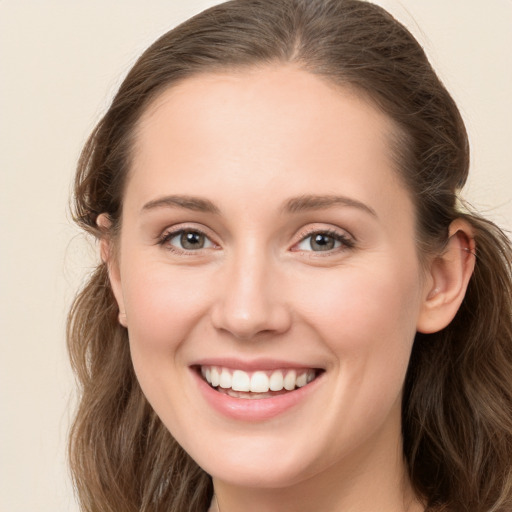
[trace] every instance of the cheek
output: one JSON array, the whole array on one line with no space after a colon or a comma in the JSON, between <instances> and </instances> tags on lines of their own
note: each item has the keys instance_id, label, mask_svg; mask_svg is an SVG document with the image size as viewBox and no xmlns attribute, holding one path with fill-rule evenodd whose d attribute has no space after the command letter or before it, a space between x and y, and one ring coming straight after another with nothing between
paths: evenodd
<instances>
[{"instance_id":1,"label":"cheek","mask_svg":"<svg viewBox=\"0 0 512 512\"><path fill-rule=\"evenodd\" d=\"M332 383L331 401L327 408L332 428L329 435L334 439L341 437L347 441L343 446L353 445L355 439L367 439L383 425L399 424L401 396L415 333L416 318L419 305L419 280L415 268L381 261L382 265L372 265L359 268L340 268L336 274L315 279L315 288L293 292L305 298L300 305L303 320L307 322L312 333L316 333L331 353L331 375L335 376ZM333 448L333 456L338 457L342 455Z\"/></svg>"},{"instance_id":2,"label":"cheek","mask_svg":"<svg viewBox=\"0 0 512 512\"><path fill-rule=\"evenodd\" d=\"M136 265L132 259L130 268L131 272L126 272L123 287L128 324L130 351L135 372L140 385L148 401L167 426L181 439L187 439L187 418L179 415L184 412L191 413L190 404L195 403L188 389L184 389L182 383L188 371L184 361L186 342L191 336L191 332L197 330L209 302L209 293L206 286L200 286L200 283L208 283L198 268L191 270L176 268L161 262L144 261L142 265Z\"/></svg>"},{"instance_id":3,"label":"cheek","mask_svg":"<svg viewBox=\"0 0 512 512\"><path fill-rule=\"evenodd\" d=\"M392 379L395 374L399 383L406 369L416 330L416 323L419 309L420 293L419 273L415 265L397 263L382 259L370 265L348 268L340 267L337 271L328 273L315 279L315 286L302 291L296 290L292 293L303 298L300 307L304 317L329 347L339 365L345 367L349 374L363 378L373 371L372 382L377 382L376 376L380 375L384 379Z\"/></svg>"},{"instance_id":4,"label":"cheek","mask_svg":"<svg viewBox=\"0 0 512 512\"><path fill-rule=\"evenodd\" d=\"M145 355L157 358L166 353L174 352L187 337L191 330L195 328L207 307L209 300L208 280L200 268L190 269L174 268L167 264L146 262L142 265L137 265L135 261L131 268L136 268L137 272L126 272L127 278L122 282L131 343L134 351L143 351Z\"/></svg>"},{"instance_id":5,"label":"cheek","mask_svg":"<svg viewBox=\"0 0 512 512\"><path fill-rule=\"evenodd\" d=\"M310 280L300 279L298 287L307 288L296 292L298 297L302 298L301 307L322 320L325 325L342 325L344 329L358 329L364 326L368 328L377 323L381 329L387 326L391 328L413 319L417 310L420 293L418 273L412 269L402 269L397 265L378 263L371 265L333 270L321 275L320 273Z\"/></svg>"}]
</instances>

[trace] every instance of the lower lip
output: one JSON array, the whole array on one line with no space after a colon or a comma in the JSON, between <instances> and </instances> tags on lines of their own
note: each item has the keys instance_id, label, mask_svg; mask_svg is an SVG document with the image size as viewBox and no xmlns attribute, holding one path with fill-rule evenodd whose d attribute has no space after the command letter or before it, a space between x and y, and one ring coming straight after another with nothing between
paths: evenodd
<instances>
[{"instance_id":1,"label":"lower lip","mask_svg":"<svg viewBox=\"0 0 512 512\"><path fill-rule=\"evenodd\" d=\"M218 392L205 381L201 377L196 370L190 369L194 375L201 393L209 404L218 412L225 416L233 419L252 422L257 421L264 421L279 415L293 408L307 399L317 386L322 377L321 375L307 385L284 394L268 398L256 399L245 399L232 397L223 393Z\"/></svg>"}]
</instances>

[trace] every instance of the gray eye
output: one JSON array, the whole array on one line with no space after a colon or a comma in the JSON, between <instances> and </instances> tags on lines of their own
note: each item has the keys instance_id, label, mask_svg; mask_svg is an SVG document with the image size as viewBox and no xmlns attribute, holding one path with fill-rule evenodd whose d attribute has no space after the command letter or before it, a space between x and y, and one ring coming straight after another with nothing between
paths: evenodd
<instances>
[{"instance_id":1,"label":"gray eye","mask_svg":"<svg viewBox=\"0 0 512 512\"><path fill-rule=\"evenodd\" d=\"M333 249L335 246L335 242L336 242L334 238L328 235L324 234L317 234L310 237L310 245L312 250L317 251L324 251Z\"/></svg>"},{"instance_id":2,"label":"gray eye","mask_svg":"<svg viewBox=\"0 0 512 512\"><path fill-rule=\"evenodd\" d=\"M315 233L308 236L301 241L297 246L299 250L306 251L315 251L313 252L328 251L337 248L341 246L341 242L333 236L326 233Z\"/></svg>"},{"instance_id":3,"label":"gray eye","mask_svg":"<svg viewBox=\"0 0 512 512\"><path fill-rule=\"evenodd\" d=\"M186 230L188 231L182 231L178 233L169 240L169 244L183 250L190 251L198 250L209 247L212 247L213 245L206 235L200 232L196 231Z\"/></svg>"},{"instance_id":4,"label":"gray eye","mask_svg":"<svg viewBox=\"0 0 512 512\"><path fill-rule=\"evenodd\" d=\"M183 248L189 250L199 249L204 247L205 241L205 236L199 233L195 232L183 232L180 237L180 242Z\"/></svg>"}]
</instances>

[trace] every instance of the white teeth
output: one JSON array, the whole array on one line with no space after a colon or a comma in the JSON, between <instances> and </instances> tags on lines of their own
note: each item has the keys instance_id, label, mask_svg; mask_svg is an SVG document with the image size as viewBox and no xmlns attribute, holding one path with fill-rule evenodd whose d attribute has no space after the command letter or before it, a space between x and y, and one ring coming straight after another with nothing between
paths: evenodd
<instances>
[{"instance_id":1,"label":"white teeth","mask_svg":"<svg viewBox=\"0 0 512 512\"><path fill-rule=\"evenodd\" d=\"M284 390L291 391L297 388L301 388L315 379L316 373L314 369L295 371L297 370L276 370L272 372L258 371L251 373L240 370L229 370L231 369L212 366L202 366L200 370L203 377L212 387L244 393L251 392L252 394L265 393L272 391L278 392Z\"/></svg>"},{"instance_id":2,"label":"white teeth","mask_svg":"<svg viewBox=\"0 0 512 512\"><path fill-rule=\"evenodd\" d=\"M253 393L239 392L229 389L220 391L230 396L235 398L250 399L264 399L269 397L268 393Z\"/></svg>"},{"instance_id":3,"label":"white teeth","mask_svg":"<svg viewBox=\"0 0 512 512\"><path fill-rule=\"evenodd\" d=\"M285 389L290 391L294 389L295 388L296 380L296 374L295 370L292 370L288 372L284 378L284 387Z\"/></svg>"},{"instance_id":4,"label":"white teeth","mask_svg":"<svg viewBox=\"0 0 512 512\"><path fill-rule=\"evenodd\" d=\"M220 387L225 389L233 387L232 386L232 377L230 373L227 369L222 369L222 371L220 375L219 385Z\"/></svg>"},{"instance_id":5,"label":"white teeth","mask_svg":"<svg viewBox=\"0 0 512 512\"><path fill-rule=\"evenodd\" d=\"M232 384L231 388L235 391L242 391L246 392L250 391L251 383L251 379L247 373L240 370L235 370L233 374L232 380Z\"/></svg>"},{"instance_id":6,"label":"white teeth","mask_svg":"<svg viewBox=\"0 0 512 512\"><path fill-rule=\"evenodd\" d=\"M270 378L269 387L271 391L280 391L283 389L284 385L284 380L283 373L280 371L274 371L271 376Z\"/></svg>"},{"instance_id":7,"label":"white teeth","mask_svg":"<svg viewBox=\"0 0 512 512\"><path fill-rule=\"evenodd\" d=\"M299 375L296 380L296 386L298 387L302 387L306 385L307 383L307 375L308 374L304 373L300 375Z\"/></svg>"},{"instance_id":8,"label":"white teeth","mask_svg":"<svg viewBox=\"0 0 512 512\"><path fill-rule=\"evenodd\" d=\"M214 388L215 387L219 386L220 379L220 375L218 370L216 367L212 367L211 370L211 384Z\"/></svg>"},{"instance_id":9,"label":"white teeth","mask_svg":"<svg viewBox=\"0 0 512 512\"><path fill-rule=\"evenodd\" d=\"M265 372L260 371L256 371L252 376L250 382L250 391L258 393L267 392L269 391L269 379Z\"/></svg>"}]
</instances>

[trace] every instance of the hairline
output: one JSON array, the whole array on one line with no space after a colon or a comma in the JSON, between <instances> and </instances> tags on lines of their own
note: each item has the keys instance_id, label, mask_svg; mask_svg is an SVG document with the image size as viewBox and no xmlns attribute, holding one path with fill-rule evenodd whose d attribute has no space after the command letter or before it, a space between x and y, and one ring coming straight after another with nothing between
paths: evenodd
<instances>
[{"instance_id":1,"label":"hairline","mask_svg":"<svg viewBox=\"0 0 512 512\"><path fill-rule=\"evenodd\" d=\"M155 112L159 105L158 103L168 91L178 89L189 81L202 76L208 76L237 75L249 72L261 70L274 66L279 67L292 67L319 78L324 84L336 92L343 91L370 105L385 117L392 129L384 135L384 139L389 149L390 157L399 184L403 186L411 201L413 207L415 234L415 247L422 271L426 270L430 253L422 239L419 214L415 193L407 179L406 168L410 159L410 151L411 137L407 130L383 108L379 101L379 95L368 90L361 85L349 79L345 80L328 73L317 72L301 58L293 60L276 57L271 60L256 60L252 62L232 64L217 63L198 67L185 75L163 84L154 90L140 105L138 115L128 131L126 143L127 151L122 189L120 195L122 199L119 217L113 227L112 240L117 239L121 232L124 199L132 171L134 156L140 139L138 135L145 120Z\"/></svg>"}]
</instances>

